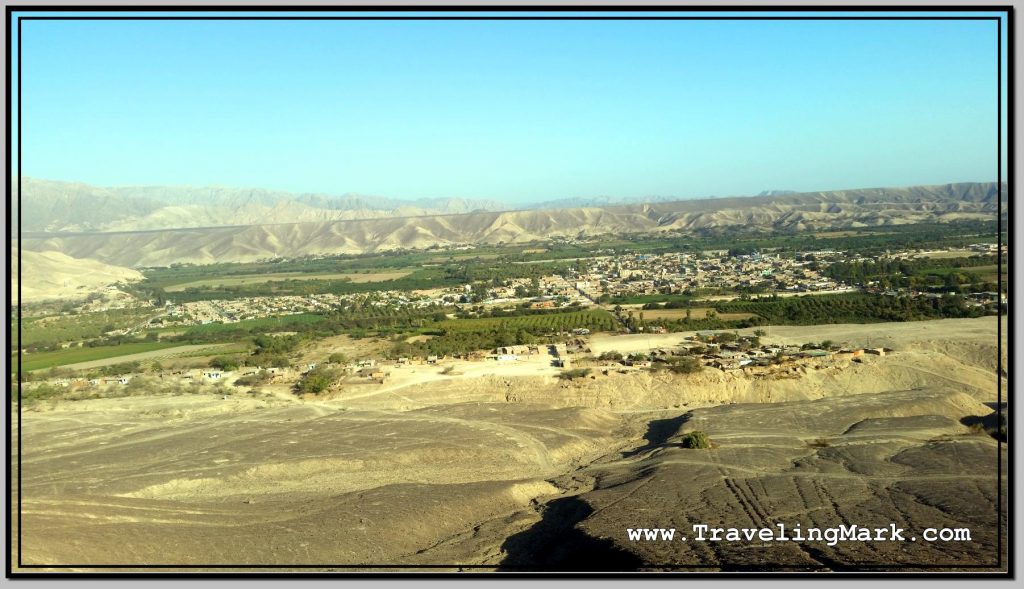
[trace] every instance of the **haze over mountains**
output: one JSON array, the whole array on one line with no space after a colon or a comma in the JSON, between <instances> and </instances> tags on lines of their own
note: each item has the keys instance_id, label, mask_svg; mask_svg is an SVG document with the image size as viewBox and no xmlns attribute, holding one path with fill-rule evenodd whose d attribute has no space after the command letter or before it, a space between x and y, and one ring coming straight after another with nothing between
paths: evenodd
<instances>
[{"instance_id":1,"label":"haze over mountains","mask_svg":"<svg viewBox=\"0 0 1024 589\"><path fill-rule=\"evenodd\" d=\"M877 188L804 193L774 190L763 196L684 200L619 205L501 210L501 203L455 199L404 201L354 195L336 197L214 187L196 188L168 187L107 188L23 178L23 248L33 251L53 251L127 267L161 266L176 263L206 263L329 254L354 253L465 244L523 243L547 238L709 229L739 226L792 230L811 230L835 227L855 228L910 223L995 218L1000 192L995 183L966 183L898 188Z\"/></svg>"}]
</instances>

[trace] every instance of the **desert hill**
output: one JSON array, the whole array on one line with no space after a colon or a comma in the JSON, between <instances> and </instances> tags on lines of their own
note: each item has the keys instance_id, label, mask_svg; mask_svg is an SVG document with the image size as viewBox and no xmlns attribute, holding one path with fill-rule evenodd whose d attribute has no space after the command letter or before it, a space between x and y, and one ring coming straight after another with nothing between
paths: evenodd
<instances>
[{"instance_id":1,"label":"desert hill","mask_svg":"<svg viewBox=\"0 0 1024 589\"><path fill-rule=\"evenodd\" d=\"M292 217L254 201L239 205L239 212L247 207L264 207L258 216L237 215L234 225L141 231L54 233L25 231L22 247L35 251L59 251L71 256L97 259L106 263L132 267L161 266L176 263L205 263L287 257L424 248L435 245L521 243L548 238L627 233L682 232L740 226L770 229L811 230L829 227L867 227L924 222L945 222L966 219L995 219L1000 191L995 183L965 183L903 188L879 188L747 197L737 197L584 208L475 212L451 215L402 216L405 212L395 209L389 216L359 219L317 219L306 222L279 222ZM186 224L185 218L174 220L175 211L192 205L181 205L177 210L166 207L149 212L146 218L161 214L162 224ZM309 208L312 216L321 218L327 209ZM297 204L277 205L292 211Z\"/></svg>"},{"instance_id":2,"label":"desert hill","mask_svg":"<svg viewBox=\"0 0 1024 589\"><path fill-rule=\"evenodd\" d=\"M143 280L142 274L134 269L113 266L89 259L77 259L55 251L38 252L25 250L20 256L26 272L21 287L22 301L31 302L56 299L69 299L82 298L109 285L119 282ZM18 283L18 256L13 254L11 268L12 292L17 293Z\"/></svg>"}]
</instances>

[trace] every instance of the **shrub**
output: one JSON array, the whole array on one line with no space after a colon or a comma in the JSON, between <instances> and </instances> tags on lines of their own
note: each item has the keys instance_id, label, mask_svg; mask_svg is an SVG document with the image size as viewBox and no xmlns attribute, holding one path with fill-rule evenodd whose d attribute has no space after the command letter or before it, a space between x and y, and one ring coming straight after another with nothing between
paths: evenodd
<instances>
[{"instance_id":1,"label":"shrub","mask_svg":"<svg viewBox=\"0 0 1024 589\"><path fill-rule=\"evenodd\" d=\"M259 372L236 379L234 386L257 386L269 382L272 376L267 370L260 370Z\"/></svg>"},{"instance_id":2,"label":"shrub","mask_svg":"<svg viewBox=\"0 0 1024 589\"><path fill-rule=\"evenodd\" d=\"M566 380L573 380L577 378L581 378L585 377L590 374L591 370L588 368L578 368L563 371L557 376L561 379Z\"/></svg>"},{"instance_id":3,"label":"shrub","mask_svg":"<svg viewBox=\"0 0 1024 589\"><path fill-rule=\"evenodd\" d=\"M23 402L33 402L39 400L63 396L66 391L61 387L48 384L42 384L32 387L22 386L21 395Z\"/></svg>"},{"instance_id":4,"label":"shrub","mask_svg":"<svg viewBox=\"0 0 1024 589\"><path fill-rule=\"evenodd\" d=\"M699 372L703 367L698 359L693 357L683 357L676 359L670 364L669 368L673 373L684 374Z\"/></svg>"},{"instance_id":5,"label":"shrub","mask_svg":"<svg viewBox=\"0 0 1024 589\"><path fill-rule=\"evenodd\" d=\"M344 353L336 352L331 354L328 358L328 363L339 364L344 364L348 362L347 356Z\"/></svg>"},{"instance_id":6,"label":"shrub","mask_svg":"<svg viewBox=\"0 0 1024 589\"><path fill-rule=\"evenodd\" d=\"M239 361L237 358L228 356L220 356L213 358L210 362L210 367L226 372L237 370L239 366Z\"/></svg>"},{"instance_id":7,"label":"shrub","mask_svg":"<svg viewBox=\"0 0 1024 589\"><path fill-rule=\"evenodd\" d=\"M603 353L599 355L598 359L602 361L620 361L624 358L621 353L614 351L609 351Z\"/></svg>"},{"instance_id":8,"label":"shrub","mask_svg":"<svg viewBox=\"0 0 1024 589\"><path fill-rule=\"evenodd\" d=\"M338 380L342 376L342 371L319 366L305 374L296 385L297 392L301 394L306 393L318 394L326 390Z\"/></svg>"},{"instance_id":9,"label":"shrub","mask_svg":"<svg viewBox=\"0 0 1024 589\"><path fill-rule=\"evenodd\" d=\"M735 341L738 339L738 335L736 333L728 332L724 332L716 335L716 340L723 343L727 343Z\"/></svg>"},{"instance_id":10,"label":"shrub","mask_svg":"<svg viewBox=\"0 0 1024 589\"><path fill-rule=\"evenodd\" d=\"M704 432L700 431L693 431L685 434L681 439L680 444L683 448L696 449L707 449L711 448L711 443Z\"/></svg>"}]
</instances>

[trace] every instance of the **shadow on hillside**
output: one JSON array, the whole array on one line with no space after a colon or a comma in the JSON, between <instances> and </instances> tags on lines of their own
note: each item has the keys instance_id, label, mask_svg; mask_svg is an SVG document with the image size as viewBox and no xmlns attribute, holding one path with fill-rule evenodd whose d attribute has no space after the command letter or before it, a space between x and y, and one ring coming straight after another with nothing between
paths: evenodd
<instances>
[{"instance_id":1,"label":"shadow on hillside","mask_svg":"<svg viewBox=\"0 0 1024 589\"><path fill-rule=\"evenodd\" d=\"M501 571L561 571L565 572L614 571L634 571L645 565L637 556L616 546L611 540L593 538L574 526L592 513L594 508L576 496L553 500L545 506L541 520L530 528L506 539L501 548L507 555L497 569Z\"/></svg>"},{"instance_id":2,"label":"shadow on hillside","mask_svg":"<svg viewBox=\"0 0 1024 589\"><path fill-rule=\"evenodd\" d=\"M623 453L623 457L631 457L636 455L666 444L668 439L679 431L682 426L689 418L691 414L688 413L672 418L653 420L649 422L647 431L644 435L645 445L630 451Z\"/></svg>"}]
</instances>

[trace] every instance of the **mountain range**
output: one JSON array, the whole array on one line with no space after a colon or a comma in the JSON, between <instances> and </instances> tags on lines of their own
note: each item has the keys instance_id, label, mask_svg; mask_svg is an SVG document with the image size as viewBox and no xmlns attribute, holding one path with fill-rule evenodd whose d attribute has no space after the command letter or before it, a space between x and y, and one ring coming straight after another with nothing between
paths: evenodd
<instances>
[{"instance_id":1,"label":"mountain range","mask_svg":"<svg viewBox=\"0 0 1024 589\"><path fill-rule=\"evenodd\" d=\"M174 263L205 263L420 248L472 244L523 243L555 237L572 238L607 234L649 233L737 227L800 231L838 227L853 228L912 223L996 218L1000 193L1005 203L1006 187L989 182L800 193L777 191L765 196L683 200L618 205L519 210L487 210L498 203L452 199L407 203L354 195L332 197L210 187L190 189L166 187L103 189L76 184L24 179L22 248L32 251L52 251L126 267L165 266Z\"/></svg>"}]
</instances>

